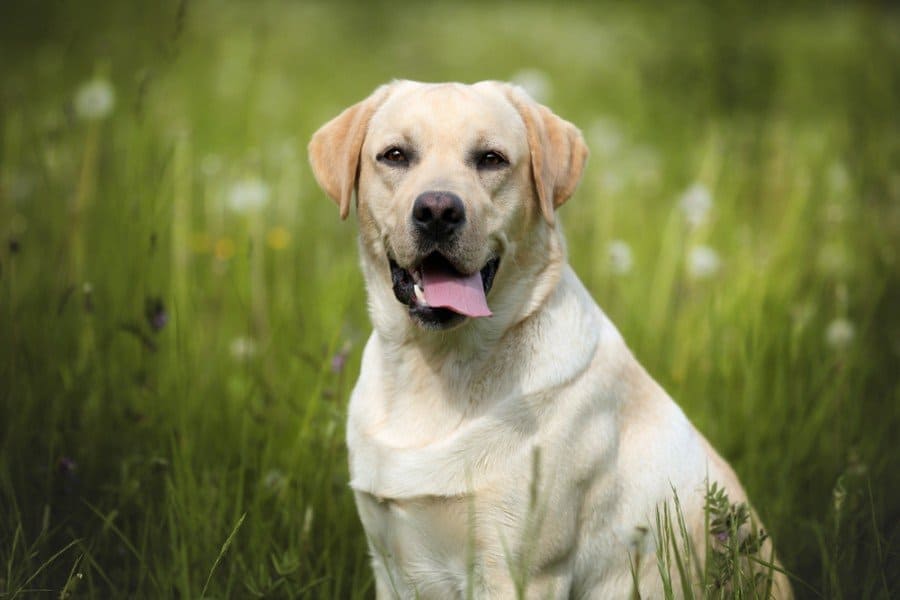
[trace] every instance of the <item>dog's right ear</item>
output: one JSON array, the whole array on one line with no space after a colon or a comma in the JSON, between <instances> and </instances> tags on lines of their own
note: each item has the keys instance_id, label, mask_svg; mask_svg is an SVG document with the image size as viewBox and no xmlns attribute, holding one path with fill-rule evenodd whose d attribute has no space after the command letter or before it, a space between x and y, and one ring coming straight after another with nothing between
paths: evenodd
<instances>
[{"instance_id":1,"label":"dog's right ear","mask_svg":"<svg viewBox=\"0 0 900 600\"><path fill-rule=\"evenodd\" d=\"M351 198L356 187L359 172L360 154L370 119L375 111L384 101L388 94L389 85L384 85L375 90L368 98L346 109L339 115L321 127L313 136L308 147L309 158L315 178L320 186L339 206L341 219L345 219L349 214Z\"/></svg>"}]
</instances>

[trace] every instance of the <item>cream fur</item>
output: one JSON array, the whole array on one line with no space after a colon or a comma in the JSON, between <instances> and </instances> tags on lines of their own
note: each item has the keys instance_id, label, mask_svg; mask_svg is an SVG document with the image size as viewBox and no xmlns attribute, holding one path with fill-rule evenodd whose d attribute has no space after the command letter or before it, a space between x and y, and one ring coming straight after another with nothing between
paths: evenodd
<instances>
[{"instance_id":1,"label":"cream fur","mask_svg":"<svg viewBox=\"0 0 900 600\"><path fill-rule=\"evenodd\" d=\"M350 401L347 431L351 481L372 554L379 598L455 598L471 590L476 598L514 598L516 572L526 571L528 598L628 598L633 591L628 553L634 554L637 528L652 528L657 510L677 492L698 548L704 548L702 503L707 477L726 487L733 501L746 499L738 479L669 397L639 365L612 324L567 265L563 237L552 212L575 190L588 152L578 130L510 85L487 81L470 86L399 81L384 87L321 128L309 147L315 176L345 213L350 209L348 181L358 174L359 249L374 330L365 348L360 375ZM406 267L418 260L408 220L415 196L434 189L456 192L465 202L467 220L454 260L472 273L497 254L502 260L488 300L494 317L468 320L450 331L427 331L416 325L392 292L387 255ZM475 147L502 151L510 165L502 171L483 173L464 160ZM394 169L375 160L379 152L398 142L415 147L417 160L407 169ZM639 575L642 598L662 597L655 557L645 555ZM790 598L790 584L778 576L776 595Z\"/></svg>"}]
</instances>

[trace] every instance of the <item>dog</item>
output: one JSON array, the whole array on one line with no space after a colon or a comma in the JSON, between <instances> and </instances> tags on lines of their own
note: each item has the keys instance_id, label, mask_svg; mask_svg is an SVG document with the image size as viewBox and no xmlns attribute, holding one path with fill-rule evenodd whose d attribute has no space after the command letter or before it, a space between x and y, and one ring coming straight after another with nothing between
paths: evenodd
<instances>
[{"instance_id":1,"label":"dog","mask_svg":"<svg viewBox=\"0 0 900 600\"><path fill-rule=\"evenodd\" d=\"M471 84L393 81L322 126L311 138L309 156L315 178L346 219L355 193L359 228L358 245L373 331L365 347L359 377L350 399L347 429L351 485L369 544L378 598L661 598L665 590L654 550L662 544L656 520L668 507L683 516L685 532L701 555L710 544L703 506L710 484L726 489L731 502L747 501L736 475L640 364L566 262L565 242L555 213L577 187L589 153L580 131L513 85L490 81ZM771 592L778 598L791 598L790 584L777 567ZM669 580L677 596L684 589L676 571ZM759 552L763 560L774 560L768 539Z\"/></svg>"}]
</instances>

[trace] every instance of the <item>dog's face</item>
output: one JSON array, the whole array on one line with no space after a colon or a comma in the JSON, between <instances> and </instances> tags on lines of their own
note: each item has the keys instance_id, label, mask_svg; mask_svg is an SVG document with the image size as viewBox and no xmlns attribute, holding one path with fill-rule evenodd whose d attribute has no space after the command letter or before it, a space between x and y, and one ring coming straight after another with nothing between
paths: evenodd
<instances>
[{"instance_id":1,"label":"dog's face","mask_svg":"<svg viewBox=\"0 0 900 600\"><path fill-rule=\"evenodd\" d=\"M422 84L403 80L383 87L321 128L310 143L310 156L317 180L341 207L342 216L346 216L354 186L357 190L361 245L370 296L391 289L392 301L403 307L413 322L427 329L448 329L462 323L468 318L492 315L490 296L497 275L518 262L521 242L538 229L553 233L554 209L568 198L578 181L587 152L578 130L531 100L518 88L495 82L472 84Z\"/></svg>"}]
</instances>

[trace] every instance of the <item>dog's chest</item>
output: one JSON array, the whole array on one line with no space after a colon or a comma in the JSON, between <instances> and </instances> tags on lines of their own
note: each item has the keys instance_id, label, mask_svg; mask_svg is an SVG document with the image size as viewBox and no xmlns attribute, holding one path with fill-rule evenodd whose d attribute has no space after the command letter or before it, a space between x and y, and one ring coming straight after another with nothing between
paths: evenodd
<instances>
[{"instance_id":1,"label":"dog's chest","mask_svg":"<svg viewBox=\"0 0 900 600\"><path fill-rule=\"evenodd\" d=\"M364 492L356 492L358 509L370 542L375 561L388 570L400 586L404 580L416 581L420 592L445 592L445 598L464 592L469 578L471 554L475 541L471 515L473 510L472 501L469 497L445 497L427 496L405 500L382 499Z\"/></svg>"}]
</instances>

